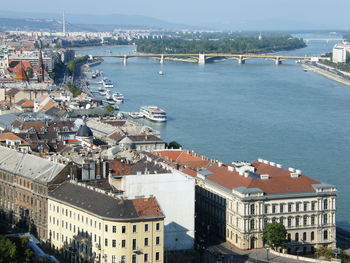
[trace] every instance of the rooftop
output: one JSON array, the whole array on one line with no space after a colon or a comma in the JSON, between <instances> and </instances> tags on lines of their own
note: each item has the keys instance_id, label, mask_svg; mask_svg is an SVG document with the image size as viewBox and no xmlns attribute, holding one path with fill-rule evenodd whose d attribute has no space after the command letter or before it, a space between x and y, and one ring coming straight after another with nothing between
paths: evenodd
<instances>
[{"instance_id":1,"label":"rooftop","mask_svg":"<svg viewBox=\"0 0 350 263\"><path fill-rule=\"evenodd\" d=\"M62 202L101 217L116 221L136 220L158 218L164 218L164 215L155 198L144 198L129 200L117 199L104 193L104 191L95 190L91 187L85 186L84 185L66 181L55 189L49 193L49 198Z\"/></svg>"},{"instance_id":2,"label":"rooftop","mask_svg":"<svg viewBox=\"0 0 350 263\"><path fill-rule=\"evenodd\" d=\"M40 183L46 184L53 180L65 167L65 165L41 158L31 154L22 152L2 146L0 146L0 169L5 170L11 173L20 175Z\"/></svg>"}]
</instances>

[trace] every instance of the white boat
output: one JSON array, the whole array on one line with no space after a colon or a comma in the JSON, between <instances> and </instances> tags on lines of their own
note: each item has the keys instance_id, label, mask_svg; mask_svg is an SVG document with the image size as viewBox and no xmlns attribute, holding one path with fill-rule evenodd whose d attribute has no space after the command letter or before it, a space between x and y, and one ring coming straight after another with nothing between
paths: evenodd
<instances>
[{"instance_id":1,"label":"white boat","mask_svg":"<svg viewBox=\"0 0 350 263\"><path fill-rule=\"evenodd\" d=\"M118 93L114 93L112 94L112 98L115 102L119 103L123 103L124 102L124 98L123 94L116 92Z\"/></svg>"},{"instance_id":2,"label":"white boat","mask_svg":"<svg viewBox=\"0 0 350 263\"><path fill-rule=\"evenodd\" d=\"M103 86L106 90L107 88L111 89L114 88L113 82L110 80L106 78L105 77L102 81Z\"/></svg>"},{"instance_id":3,"label":"white boat","mask_svg":"<svg viewBox=\"0 0 350 263\"><path fill-rule=\"evenodd\" d=\"M106 89L106 94L105 95L107 100L114 100L112 98L111 91L108 89Z\"/></svg>"},{"instance_id":4,"label":"white boat","mask_svg":"<svg viewBox=\"0 0 350 263\"><path fill-rule=\"evenodd\" d=\"M163 122L167 121L167 116L166 112L162 109L156 106L144 106L140 108L140 114L141 114L146 118L153 121L159 122Z\"/></svg>"},{"instance_id":5,"label":"white boat","mask_svg":"<svg viewBox=\"0 0 350 263\"><path fill-rule=\"evenodd\" d=\"M131 112L130 114L129 112L129 116L132 118L136 118L134 119L139 118L143 118L143 115L141 113L137 112Z\"/></svg>"},{"instance_id":6,"label":"white boat","mask_svg":"<svg viewBox=\"0 0 350 263\"><path fill-rule=\"evenodd\" d=\"M165 75L165 72L161 71L159 71L159 75Z\"/></svg>"},{"instance_id":7,"label":"white boat","mask_svg":"<svg viewBox=\"0 0 350 263\"><path fill-rule=\"evenodd\" d=\"M109 91L108 89L104 89L99 91L100 95L104 96L108 96L107 95Z\"/></svg>"}]
</instances>

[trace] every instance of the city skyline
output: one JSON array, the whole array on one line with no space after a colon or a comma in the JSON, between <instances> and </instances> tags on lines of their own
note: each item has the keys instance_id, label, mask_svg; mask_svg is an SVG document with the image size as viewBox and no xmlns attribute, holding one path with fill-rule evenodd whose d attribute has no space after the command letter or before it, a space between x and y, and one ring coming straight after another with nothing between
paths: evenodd
<instances>
[{"instance_id":1,"label":"city skyline","mask_svg":"<svg viewBox=\"0 0 350 263\"><path fill-rule=\"evenodd\" d=\"M65 11L68 19L75 15L109 15L113 14L145 16L166 21L172 23L213 28L217 29L244 30L268 30L301 29L338 29L345 30L350 28L350 24L346 19L347 11L350 7L350 2L343 0L338 0L330 2L326 1L317 1L313 0L306 2L298 0L292 2L283 0L278 2L271 0L262 2L254 0L248 2L240 0L233 2L225 0L220 0L214 7L211 1L205 0L200 2L196 1L186 2L177 0L176 4L169 1L162 1L158 0L150 2L146 2L139 0L135 0L121 3L107 0L101 1L99 5L92 1L75 1L73 2L65 0L61 1L59 7L47 5L45 1L41 0L32 1L30 6L27 6L25 1L19 0L17 6L5 5L1 7L5 11L10 11L10 13L4 12L0 17L5 17L10 16L12 12L41 13L53 13L57 15ZM336 7L337 12L328 12ZM18 6L26 6L25 9L18 8ZM113 18L111 18L110 24L114 23ZM326 23L324 17L328 17Z\"/></svg>"}]
</instances>

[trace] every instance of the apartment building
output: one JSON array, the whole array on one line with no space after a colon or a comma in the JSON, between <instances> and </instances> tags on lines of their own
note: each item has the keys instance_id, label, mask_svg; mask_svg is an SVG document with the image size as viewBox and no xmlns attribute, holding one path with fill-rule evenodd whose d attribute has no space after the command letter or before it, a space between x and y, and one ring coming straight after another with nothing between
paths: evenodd
<instances>
[{"instance_id":1,"label":"apartment building","mask_svg":"<svg viewBox=\"0 0 350 263\"><path fill-rule=\"evenodd\" d=\"M8 215L9 219L13 224L20 220L24 221L28 226L30 231L36 233L41 240L45 241L47 236L47 194L51 186L66 180L69 169L67 165L50 161L30 154L6 147L0 145L0 209L4 211Z\"/></svg>"},{"instance_id":2,"label":"apartment building","mask_svg":"<svg viewBox=\"0 0 350 263\"><path fill-rule=\"evenodd\" d=\"M48 239L54 249L61 250L63 255L71 262L103 262L107 263L144 262L163 263L164 229L164 215L155 198L117 199L111 193L107 194L103 190L72 181L67 181L49 193L48 210L48 224L49 228Z\"/></svg>"}]
</instances>

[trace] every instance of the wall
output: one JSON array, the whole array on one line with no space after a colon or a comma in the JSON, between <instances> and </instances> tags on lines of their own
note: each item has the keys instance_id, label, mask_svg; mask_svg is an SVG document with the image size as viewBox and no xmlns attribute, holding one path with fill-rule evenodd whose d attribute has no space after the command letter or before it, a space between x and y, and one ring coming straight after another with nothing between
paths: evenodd
<instances>
[{"instance_id":1,"label":"wall","mask_svg":"<svg viewBox=\"0 0 350 263\"><path fill-rule=\"evenodd\" d=\"M166 217L164 222L165 228L165 250L181 250L192 249L194 244L194 236L195 190L195 182L193 178L175 170L174 173L166 174L127 175L123 179L123 188L125 191L125 195L130 198L153 195L155 196Z\"/></svg>"}]
</instances>

